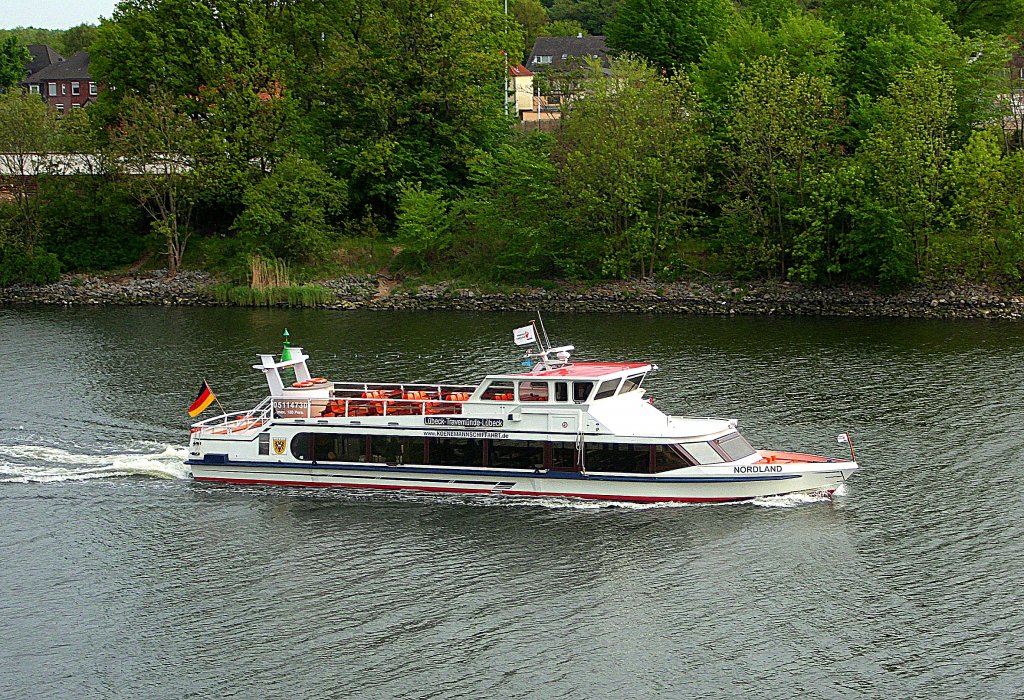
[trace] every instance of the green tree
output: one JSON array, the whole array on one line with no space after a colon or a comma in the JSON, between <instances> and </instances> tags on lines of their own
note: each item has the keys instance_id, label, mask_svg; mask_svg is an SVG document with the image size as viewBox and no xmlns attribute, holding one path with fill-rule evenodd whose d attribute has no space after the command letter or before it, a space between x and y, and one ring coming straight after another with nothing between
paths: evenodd
<instances>
[{"instance_id":1,"label":"green tree","mask_svg":"<svg viewBox=\"0 0 1024 700\"><path fill-rule=\"evenodd\" d=\"M370 212L386 222L393 222L403 182L422 182L424 191L440 191L466 184L470 160L480 151L490 150L508 136L508 122L504 112L505 55L516 55L523 41L514 18L504 16L500 4L485 0L440 0L429 8L402 0L374 0L359 7L358 22L350 21L351 14L340 7L324 28L330 52L324 55L324 66L314 82L304 85L302 99L309 99L312 119L307 124L308 133L322 135L321 149L335 174L348 182L355 217Z\"/></svg>"},{"instance_id":2,"label":"green tree","mask_svg":"<svg viewBox=\"0 0 1024 700\"><path fill-rule=\"evenodd\" d=\"M803 74L833 81L841 69L843 52L842 35L829 23L806 14L790 14L783 19L772 29L756 18L741 17L730 26L726 34L707 50L700 63L693 71L694 82L706 104L716 111L727 107L740 80L740 75L762 57L768 57L781 64L791 74Z\"/></svg>"},{"instance_id":3,"label":"green tree","mask_svg":"<svg viewBox=\"0 0 1024 700\"><path fill-rule=\"evenodd\" d=\"M536 40L537 36L545 35L544 30L549 23L547 12L538 0L515 0L511 7L512 14L521 27L524 43L524 50L520 56L519 60L524 60L529 55Z\"/></svg>"},{"instance_id":4,"label":"green tree","mask_svg":"<svg viewBox=\"0 0 1024 700\"><path fill-rule=\"evenodd\" d=\"M576 230L578 255L571 273L586 274L590 265L600 264L600 274L622 277L634 274L647 278L662 268L664 252L694 233L699 222L702 202L708 180L704 166L707 146L696 101L683 77L663 78L649 63L622 58L611 63L611 75L607 79L596 66L585 97L570 103L559 138L560 184L563 191L572 193L566 204L569 223Z\"/></svg>"},{"instance_id":5,"label":"green tree","mask_svg":"<svg viewBox=\"0 0 1024 700\"><path fill-rule=\"evenodd\" d=\"M242 0L159 0L128 0L120 3L112 21L103 23L94 42L92 66L97 77L116 89L103 92L96 111L100 119L115 122L121 118L120 100L136 95L148 95L152 86L179 99L178 108L217 137L219 146L207 150L203 167L207 177L197 196L210 210L223 213L222 220L231 221L241 212L243 194L271 170L281 155L296 146L292 141L299 113L288 76L295 63L290 45L281 32L283 6Z\"/></svg>"},{"instance_id":6,"label":"green tree","mask_svg":"<svg viewBox=\"0 0 1024 700\"><path fill-rule=\"evenodd\" d=\"M38 96L23 94L19 91L11 90L0 94L0 170L12 176L10 187L16 214L12 224L18 236L18 244L31 254L40 234L39 217L39 203L33 192L35 182L49 170L56 140L57 126L54 114Z\"/></svg>"},{"instance_id":7,"label":"green tree","mask_svg":"<svg viewBox=\"0 0 1024 700\"><path fill-rule=\"evenodd\" d=\"M644 57L665 70L672 71L684 68L697 61L708 45L722 35L733 19L735 12L730 0L694 0L682 3L671 0L624 0L614 20L607 25L608 44L616 50L630 52Z\"/></svg>"},{"instance_id":8,"label":"green tree","mask_svg":"<svg viewBox=\"0 0 1024 700\"><path fill-rule=\"evenodd\" d=\"M774 27L778 25L789 17L805 15L804 3L797 0L744 0L740 6L744 16L756 19L768 27Z\"/></svg>"},{"instance_id":9,"label":"green tree","mask_svg":"<svg viewBox=\"0 0 1024 700\"><path fill-rule=\"evenodd\" d=\"M865 173L864 199L858 206L872 213L871 218L885 220L887 230L879 232L875 226L854 229L851 234L852 255L871 258L880 281L887 285L907 284L925 272L930 267L933 240L943 229L949 182L947 172L953 147L951 136L954 113L953 89L948 76L936 66L920 66L901 73L889 91L891 96L880 99L880 118L869 134L858 155ZM876 251L874 255L864 256L858 248L872 249L871 237L889 241L885 249ZM870 219L862 215L861 221Z\"/></svg>"},{"instance_id":10,"label":"green tree","mask_svg":"<svg viewBox=\"0 0 1024 700\"><path fill-rule=\"evenodd\" d=\"M64 56L71 56L80 51L90 51L92 44L95 40L99 28L95 25L84 23L70 28L63 33L60 44L56 47Z\"/></svg>"},{"instance_id":11,"label":"green tree","mask_svg":"<svg viewBox=\"0 0 1024 700\"><path fill-rule=\"evenodd\" d=\"M452 234L450 210L450 203L446 201L441 191L424 189L421 183L417 182L402 186L397 215L397 240L403 247L403 258L421 271L436 266L452 245Z\"/></svg>"},{"instance_id":12,"label":"green tree","mask_svg":"<svg viewBox=\"0 0 1024 700\"><path fill-rule=\"evenodd\" d=\"M1001 147L1000 136L990 129L973 133L968 143L951 157L947 174L951 196L946 213L949 225L935 243L935 258L939 263L932 266L933 272L956 272L981 280L999 278L1019 279L1024 271L1024 199L1015 185L1024 170L1024 154L1017 152L1005 154Z\"/></svg>"},{"instance_id":13,"label":"green tree","mask_svg":"<svg viewBox=\"0 0 1024 700\"><path fill-rule=\"evenodd\" d=\"M549 16L552 21L568 21L575 22L582 26L586 34L595 35L605 35L607 25L615 16L623 0L554 0L549 9ZM562 34L551 34L556 37Z\"/></svg>"},{"instance_id":14,"label":"green tree","mask_svg":"<svg viewBox=\"0 0 1024 700\"><path fill-rule=\"evenodd\" d=\"M561 215L563 198L557 183L557 171L550 157L551 137L540 132L533 132L502 145L491 153L482 154L471 164L470 185L465 196L454 208L462 223L454 225L456 236L453 246L465 274L505 280L521 280L556 275L565 256L563 251L572 251L574 242L567 237Z\"/></svg>"},{"instance_id":15,"label":"green tree","mask_svg":"<svg viewBox=\"0 0 1024 700\"><path fill-rule=\"evenodd\" d=\"M24 46L35 44L40 44L49 45L60 53L62 46L62 40L65 30L55 30L30 27L19 27L11 29L0 29L0 42L5 41L10 37L14 37L19 45Z\"/></svg>"},{"instance_id":16,"label":"green tree","mask_svg":"<svg viewBox=\"0 0 1024 700\"><path fill-rule=\"evenodd\" d=\"M200 170L204 151L208 148L203 131L192 118L178 107L176 99L171 94L154 92L145 98L134 95L125 96L122 105L123 120L109 131L111 162L120 174L124 188L133 196L149 217L153 231L165 241L168 260L167 275L172 278L179 270L186 247L193 230L191 217L203 176Z\"/></svg>"},{"instance_id":17,"label":"green tree","mask_svg":"<svg viewBox=\"0 0 1024 700\"><path fill-rule=\"evenodd\" d=\"M925 0L824 0L821 13L843 34L847 73L843 81L843 92L852 97L861 94L873 97L883 95L899 74L915 65L942 62L957 41L956 36ZM971 52L958 58L966 61Z\"/></svg>"},{"instance_id":18,"label":"green tree","mask_svg":"<svg viewBox=\"0 0 1024 700\"><path fill-rule=\"evenodd\" d=\"M936 5L937 9L956 31L964 35L978 31L1004 35L1019 31L1024 23L1024 0L937 0Z\"/></svg>"},{"instance_id":19,"label":"green tree","mask_svg":"<svg viewBox=\"0 0 1024 700\"><path fill-rule=\"evenodd\" d=\"M787 71L781 60L762 57L742 71L730 106L727 127L729 148L724 158L727 171L728 200L723 206L723 229L741 264L785 276L791 263L794 244L799 239L799 275L805 279L812 280L824 254L820 241L812 242L808 237L813 193L819 176L832 166L831 149L840 121L841 110L836 92L829 79Z\"/></svg>"},{"instance_id":20,"label":"green tree","mask_svg":"<svg viewBox=\"0 0 1024 700\"><path fill-rule=\"evenodd\" d=\"M113 175L98 172L92 174L45 177L41 180L39 193L42 228L41 244L47 249L55 251L65 272L104 270L135 262L148 252L153 243L152 237L147 235L147 222L137 203Z\"/></svg>"},{"instance_id":21,"label":"green tree","mask_svg":"<svg viewBox=\"0 0 1024 700\"><path fill-rule=\"evenodd\" d=\"M0 40L0 92L15 86L27 77L25 67L31 59L31 56L26 48L20 44L14 35Z\"/></svg>"},{"instance_id":22,"label":"green tree","mask_svg":"<svg viewBox=\"0 0 1024 700\"><path fill-rule=\"evenodd\" d=\"M177 96L198 95L200 87L219 83L230 70L231 63L261 58L255 54L243 57L237 55L239 41L237 35L244 32L244 21L252 16L249 3L238 0L120 0L110 21L103 22L97 32L90 55L90 69L96 78L116 89L105 94L106 99L118 100L123 95L146 94L153 88Z\"/></svg>"},{"instance_id":23,"label":"green tree","mask_svg":"<svg viewBox=\"0 0 1024 700\"><path fill-rule=\"evenodd\" d=\"M538 36L559 36L566 37L589 36L582 24L574 20L557 20L548 23L540 29Z\"/></svg>"},{"instance_id":24,"label":"green tree","mask_svg":"<svg viewBox=\"0 0 1024 700\"><path fill-rule=\"evenodd\" d=\"M329 222L344 208L345 186L317 164L292 153L279 162L271 173L248 189L243 198L244 210L232 226L249 252L270 254L277 258L314 262L328 255L336 233Z\"/></svg>"}]
</instances>

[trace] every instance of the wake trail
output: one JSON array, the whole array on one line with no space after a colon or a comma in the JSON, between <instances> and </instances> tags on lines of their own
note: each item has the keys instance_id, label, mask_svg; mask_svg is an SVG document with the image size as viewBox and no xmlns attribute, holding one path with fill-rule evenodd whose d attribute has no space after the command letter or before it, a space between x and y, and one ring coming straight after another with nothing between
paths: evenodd
<instances>
[{"instance_id":1,"label":"wake trail","mask_svg":"<svg viewBox=\"0 0 1024 700\"><path fill-rule=\"evenodd\" d=\"M184 462L187 452L185 447L158 443L151 443L154 449L146 451L103 454L94 454L75 452L57 447L40 445L0 445L0 483L49 483L119 477L146 477L166 479L188 479L190 472Z\"/></svg>"}]
</instances>

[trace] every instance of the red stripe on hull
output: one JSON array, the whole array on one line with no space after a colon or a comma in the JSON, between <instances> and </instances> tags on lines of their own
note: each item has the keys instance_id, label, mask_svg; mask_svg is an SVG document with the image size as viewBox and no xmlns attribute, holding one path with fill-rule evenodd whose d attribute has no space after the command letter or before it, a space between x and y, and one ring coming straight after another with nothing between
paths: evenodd
<instances>
[{"instance_id":1,"label":"red stripe on hull","mask_svg":"<svg viewBox=\"0 0 1024 700\"><path fill-rule=\"evenodd\" d=\"M491 489L476 489L445 487L434 487L380 484L319 483L299 481L201 477L192 477L195 481L244 485L265 485L328 488L342 488L400 490L470 494L505 495L535 497L560 497L645 503L672 502L701 503L719 503L752 500L752 497L730 498L683 498L585 494L507 490L495 491Z\"/></svg>"}]
</instances>

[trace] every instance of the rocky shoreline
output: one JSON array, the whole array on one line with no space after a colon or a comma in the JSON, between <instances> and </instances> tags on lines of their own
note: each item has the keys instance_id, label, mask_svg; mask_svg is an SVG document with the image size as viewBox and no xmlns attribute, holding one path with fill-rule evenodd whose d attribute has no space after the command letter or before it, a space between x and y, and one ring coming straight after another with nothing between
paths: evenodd
<instances>
[{"instance_id":1,"label":"rocky shoreline","mask_svg":"<svg viewBox=\"0 0 1024 700\"><path fill-rule=\"evenodd\" d=\"M979 318L1024 319L1024 295L1010 295L979 285L920 287L887 296L866 287L810 288L790 283L763 283L739 285L725 281L661 283L653 282L610 282L594 284L564 283L550 289L517 288L494 292L466 289L446 283L405 288L387 277L372 275L347 277L317 282L337 297L320 308L341 309L412 310L527 311L536 309L582 313L610 312L719 315L765 315L932 318ZM42 286L16 285L0 289L0 304L87 305L156 305L219 306L210 289L217 281L205 272L186 271L169 280L159 271L118 277L68 275L56 283Z\"/></svg>"}]
</instances>

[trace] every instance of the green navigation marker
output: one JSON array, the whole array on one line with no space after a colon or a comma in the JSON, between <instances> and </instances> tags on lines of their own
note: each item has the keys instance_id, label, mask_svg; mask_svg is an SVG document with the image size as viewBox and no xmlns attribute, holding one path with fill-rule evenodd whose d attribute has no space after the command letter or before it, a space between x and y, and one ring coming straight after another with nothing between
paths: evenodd
<instances>
[{"instance_id":1,"label":"green navigation marker","mask_svg":"<svg viewBox=\"0 0 1024 700\"><path fill-rule=\"evenodd\" d=\"M281 355L281 361L284 362L291 361L292 359L291 347L288 339L290 334L286 328L283 333L284 338L282 354Z\"/></svg>"}]
</instances>

